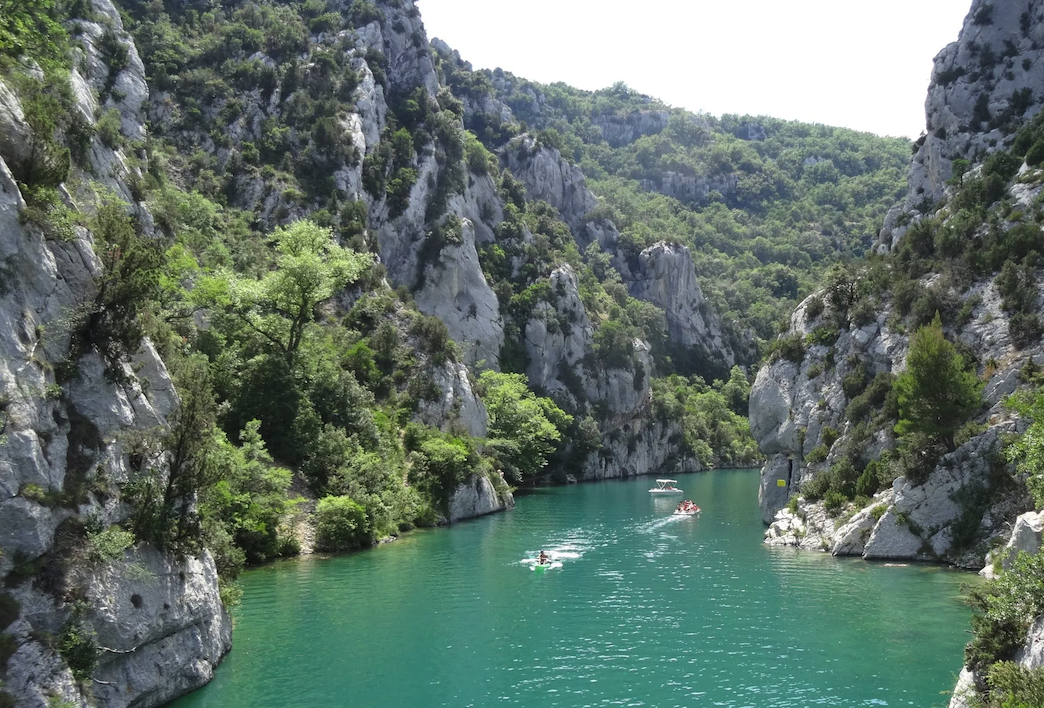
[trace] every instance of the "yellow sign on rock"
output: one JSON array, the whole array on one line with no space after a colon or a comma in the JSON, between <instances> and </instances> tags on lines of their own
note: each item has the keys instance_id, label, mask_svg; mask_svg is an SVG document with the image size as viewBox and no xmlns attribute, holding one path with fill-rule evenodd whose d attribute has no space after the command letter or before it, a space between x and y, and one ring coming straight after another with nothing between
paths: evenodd
<instances>
[{"instance_id":1,"label":"yellow sign on rock","mask_svg":"<svg viewBox=\"0 0 1044 708\"><path fill-rule=\"evenodd\" d=\"M777 487L785 487L787 486L787 482L783 479L779 479L778 481L777 479Z\"/></svg>"}]
</instances>

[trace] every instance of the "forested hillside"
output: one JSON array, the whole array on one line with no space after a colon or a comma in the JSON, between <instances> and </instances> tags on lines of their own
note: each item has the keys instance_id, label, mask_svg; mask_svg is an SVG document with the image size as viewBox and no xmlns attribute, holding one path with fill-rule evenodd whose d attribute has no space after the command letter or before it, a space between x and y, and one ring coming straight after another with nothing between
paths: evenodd
<instances>
[{"instance_id":1,"label":"forested hillside","mask_svg":"<svg viewBox=\"0 0 1044 708\"><path fill-rule=\"evenodd\" d=\"M772 339L779 325L818 282L824 269L833 263L862 257L875 241L886 211L905 194L905 175L910 157L909 142L839 128L748 116L697 114L671 107L622 84L594 92L581 91L562 84L542 85L496 70L474 70L453 51L436 41L447 82L466 103L465 126L492 149L505 145L517 132L532 131L540 143L555 148L582 170L591 189L600 198L598 216L612 219L621 233L618 247L625 259L633 260L647 246L664 239L691 247L702 289L728 324L733 343L742 347L746 338Z\"/></svg>"}]
</instances>

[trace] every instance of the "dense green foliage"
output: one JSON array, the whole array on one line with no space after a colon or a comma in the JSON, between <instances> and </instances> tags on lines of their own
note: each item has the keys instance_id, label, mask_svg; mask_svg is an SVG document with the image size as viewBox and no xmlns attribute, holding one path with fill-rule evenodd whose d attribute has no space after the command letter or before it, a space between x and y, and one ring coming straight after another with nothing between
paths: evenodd
<instances>
[{"instance_id":1,"label":"dense green foliage","mask_svg":"<svg viewBox=\"0 0 1044 708\"><path fill-rule=\"evenodd\" d=\"M528 390L525 375L484 371L479 378L479 391L487 406L489 444L495 451L509 479L516 484L540 472L547 463L547 457L555 451L556 445L562 438L562 431L572 424L573 418L564 412L549 399L538 397Z\"/></svg>"},{"instance_id":2,"label":"dense green foliage","mask_svg":"<svg viewBox=\"0 0 1044 708\"><path fill-rule=\"evenodd\" d=\"M983 708L1033 708L1044 704L1044 668L1027 669L1014 662L1004 661L991 665L987 678L989 693Z\"/></svg>"},{"instance_id":3,"label":"dense green foliage","mask_svg":"<svg viewBox=\"0 0 1044 708\"><path fill-rule=\"evenodd\" d=\"M321 550L340 551L357 549L369 542L370 536L366 527L366 510L347 496L330 496L319 500L316 511L316 547Z\"/></svg>"},{"instance_id":4,"label":"dense green foliage","mask_svg":"<svg viewBox=\"0 0 1044 708\"><path fill-rule=\"evenodd\" d=\"M981 405L983 384L973 371L968 370L964 360L943 334L941 322L938 314L931 325L921 328L911 337L907 359L907 368L895 381L900 418L895 431L907 439L917 436L940 440L951 451L955 448L954 433Z\"/></svg>"},{"instance_id":5,"label":"dense green foliage","mask_svg":"<svg viewBox=\"0 0 1044 708\"><path fill-rule=\"evenodd\" d=\"M709 386L699 377L686 378L676 375L653 381L653 414L663 422L680 421L684 436L682 452L695 458L705 467L746 466L756 464L761 458L745 416L750 387L746 377L738 367L734 367L729 380Z\"/></svg>"},{"instance_id":6,"label":"dense green foliage","mask_svg":"<svg viewBox=\"0 0 1044 708\"><path fill-rule=\"evenodd\" d=\"M972 594L973 603L977 611L972 620L974 637L965 650L966 663L971 668L983 674L998 661L1010 660L1021 645L1031 622L1044 613L1044 553L1030 554L1022 552L1012 560L1010 568L995 579L975 589Z\"/></svg>"}]
</instances>

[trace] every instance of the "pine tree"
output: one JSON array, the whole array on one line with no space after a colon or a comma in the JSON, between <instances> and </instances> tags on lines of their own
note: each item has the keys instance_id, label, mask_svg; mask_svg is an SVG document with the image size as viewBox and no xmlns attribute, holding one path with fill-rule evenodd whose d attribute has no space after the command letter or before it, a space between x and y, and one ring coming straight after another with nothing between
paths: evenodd
<instances>
[{"instance_id":1,"label":"pine tree","mask_svg":"<svg viewBox=\"0 0 1044 708\"><path fill-rule=\"evenodd\" d=\"M912 337L907 358L907 369L895 381L901 418L895 428L900 436L922 434L941 442L951 451L955 448L954 434L961 424L968 420L981 404L982 383L974 373L966 369L965 361L943 334L940 316L937 312L933 323L919 329Z\"/></svg>"}]
</instances>

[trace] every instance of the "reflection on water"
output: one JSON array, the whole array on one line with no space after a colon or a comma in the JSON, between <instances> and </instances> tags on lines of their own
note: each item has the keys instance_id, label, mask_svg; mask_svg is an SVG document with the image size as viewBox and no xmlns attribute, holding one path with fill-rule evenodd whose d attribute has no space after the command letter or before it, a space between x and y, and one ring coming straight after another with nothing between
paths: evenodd
<instances>
[{"instance_id":1,"label":"reflection on water","mask_svg":"<svg viewBox=\"0 0 1044 708\"><path fill-rule=\"evenodd\" d=\"M647 479L590 484L547 490L520 498L514 511L440 530L419 532L369 552L332 559L303 559L250 572L244 577L245 603L237 618L235 648L212 685L176 703L179 708L254 708L294 706L753 706L761 707L903 705L944 706L961 662L969 611L958 599L965 575L919 564L897 567L763 546L755 471L725 471L682 476L679 485L704 511L697 517L672 516L677 501L652 497ZM544 549L562 566L553 572L534 572L519 559L534 559Z\"/></svg>"}]
</instances>

